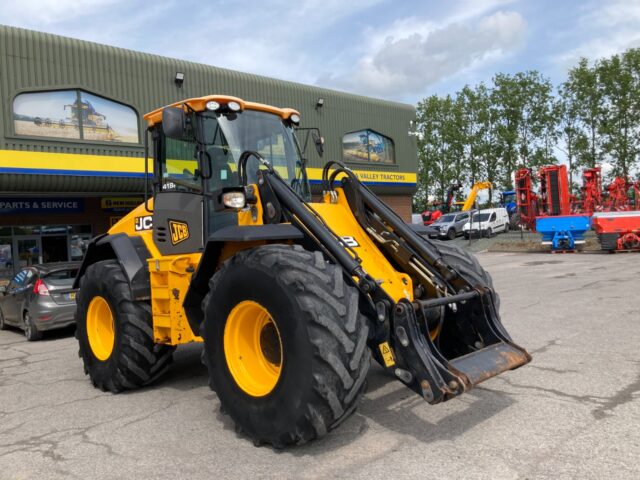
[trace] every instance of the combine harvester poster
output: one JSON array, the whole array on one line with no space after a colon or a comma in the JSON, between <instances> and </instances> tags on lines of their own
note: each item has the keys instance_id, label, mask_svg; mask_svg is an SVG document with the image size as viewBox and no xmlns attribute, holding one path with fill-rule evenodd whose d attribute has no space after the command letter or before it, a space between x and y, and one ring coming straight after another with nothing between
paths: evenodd
<instances>
[{"instance_id":1,"label":"combine harvester poster","mask_svg":"<svg viewBox=\"0 0 640 480\"><path fill-rule=\"evenodd\" d=\"M132 108L83 91L75 90L62 90L20 94L14 99L13 112L15 133L19 135L100 141L130 143L138 143L138 117Z\"/></svg>"}]
</instances>

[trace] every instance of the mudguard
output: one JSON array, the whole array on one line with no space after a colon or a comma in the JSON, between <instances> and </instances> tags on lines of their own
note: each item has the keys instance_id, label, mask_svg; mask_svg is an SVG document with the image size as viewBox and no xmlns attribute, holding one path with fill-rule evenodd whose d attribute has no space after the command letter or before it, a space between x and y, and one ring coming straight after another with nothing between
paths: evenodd
<instances>
[{"instance_id":1,"label":"mudguard","mask_svg":"<svg viewBox=\"0 0 640 480\"><path fill-rule=\"evenodd\" d=\"M100 261L112 259L117 260L129 282L133 298L139 300L150 299L150 285L147 260L151 256L142 238L138 236L130 236L124 233L106 234L95 237L90 243L73 285L74 290L79 288L80 280L90 265Z\"/></svg>"},{"instance_id":2,"label":"mudguard","mask_svg":"<svg viewBox=\"0 0 640 480\"><path fill-rule=\"evenodd\" d=\"M300 229L290 224L268 224L264 225L242 226L229 226L221 228L212 234L207 241L205 248L197 269L193 276L183 304L190 326L193 332L200 336L200 325L203 319L201 304L209 289L209 281L218 267L219 259L224 244L231 242L243 242L276 240L280 241L291 240L301 240L304 236Z\"/></svg>"}]
</instances>

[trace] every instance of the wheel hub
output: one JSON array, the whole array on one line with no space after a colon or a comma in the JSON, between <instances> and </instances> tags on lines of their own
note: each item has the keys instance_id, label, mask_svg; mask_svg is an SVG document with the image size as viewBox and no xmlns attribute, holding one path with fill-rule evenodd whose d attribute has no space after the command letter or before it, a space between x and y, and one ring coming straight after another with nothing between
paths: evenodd
<instances>
[{"instance_id":1,"label":"wheel hub","mask_svg":"<svg viewBox=\"0 0 640 480\"><path fill-rule=\"evenodd\" d=\"M281 337L277 327L268 311L261 305L253 301L246 300L239 303L232 309L227 318L224 333L224 352L227 365L230 373L239 388L246 393L255 397L261 397L269 394L276 386L281 374L283 357Z\"/></svg>"},{"instance_id":2,"label":"wheel hub","mask_svg":"<svg viewBox=\"0 0 640 480\"><path fill-rule=\"evenodd\" d=\"M115 335L114 318L110 307L107 301L101 296L96 296L91 301L87 310L86 323L87 334L90 346L93 353L96 358L101 361L107 360L111 355L115 341Z\"/></svg>"}]
</instances>

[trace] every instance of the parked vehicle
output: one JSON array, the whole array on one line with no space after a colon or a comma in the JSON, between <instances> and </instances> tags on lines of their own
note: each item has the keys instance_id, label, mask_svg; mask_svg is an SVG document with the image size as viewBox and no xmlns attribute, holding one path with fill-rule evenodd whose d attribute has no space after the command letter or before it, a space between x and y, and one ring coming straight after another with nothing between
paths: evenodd
<instances>
[{"instance_id":1,"label":"parked vehicle","mask_svg":"<svg viewBox=\"0 0 640 480\"><path fill-rule=\"evenodd\" d=\"M478 211L472 215L471 220L463 226L463 231L465 238L479 233L483 236L490 237L495 233L506 232L509 230L509 216L506 208L495 208Z\"/></svg>"},{"instance_id":2,"label":"parked vehicle","mask_svg":"<svg viewBox=\"0 0 640 480\"><path fill-rule=\"evenodd\" d=\"M167 370L176 345L202 340L204 361L221 407L255 445L269 444L278 449L319 439L355 411L366 380L371 355L388 373L429 403L448 401L488 379L528 363L531 355L513 342L499 320L498 299L488 275L471 255L455 245L426 241L386 205L349 168L337 161L328 161L322 171L322 199L311 203L307 178L294 133L300 119L297 111L243 101L236 97L214 95L191 99L151 112L144 117L156 146L153 150L153 197L122 218L106 234L91 241L74 284L78 289L76 336L85 371L96 388L114 393L151 384ZM196 176L173 167L178 146L184 154L179 163L202 172ZM323 153L321 142L316 145L319 156ZM146 208L153 203L152 217Z\"/></svg>"},{"instance_id":3,"label":"parked vehicle","mask_svg":"<svg viewBox=\"0 0 640 480\"><path fill-rule=\"evenodd\" d=\"M75 303L75 292L72 287L76 275L80 266L80 262L67 262L61 263L39 264L23 268L12 278L8 285L0 287L0 329L4 329L9 325L23 329L26 337L29 341L40 340L43 331L67 326L74 323Z\"/></svg>"},{"instance_id":4,"label":"parked vehicle","mask_svg":"<svg viewBox=\"0 0 640 480\"><path fill-rule=\"evenodd\" d=\"M450 240L454 239L463 232L463 227L469 220L472 212L466 211L462 212L445 214L427 228L429 238L445 238Z\"/></svg>"}]
</instances>

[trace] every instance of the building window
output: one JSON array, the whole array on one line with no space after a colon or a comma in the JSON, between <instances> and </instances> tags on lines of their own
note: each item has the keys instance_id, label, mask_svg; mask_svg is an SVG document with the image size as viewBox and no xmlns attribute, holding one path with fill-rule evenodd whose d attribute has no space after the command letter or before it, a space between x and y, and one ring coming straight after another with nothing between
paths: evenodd
<instances>
[{"instance_id":1,"label":"building window","mask_svg":"<svg viewBox=\"0 0 640 480\"><path fill-rule=\"evenodd\" d=\"M343 149L343 159L347 162L366 162L391 164L395 163L395 150L393 140L383 135L369 129L348 133L344 135L342 143Z\"/></svg>"},{"instance_id":2,"label":"building window","mask_svg":"<svg viewBox=\"0 0 640 480\"><path fill-rule=\"evenodd\" d=\"M126 105L77 89L26 93L17 95L13 103L14 133L21 135L60 138L76 140L135 143L139 143L138 116L134 109Z\"/></svg>"}]
</instances>

